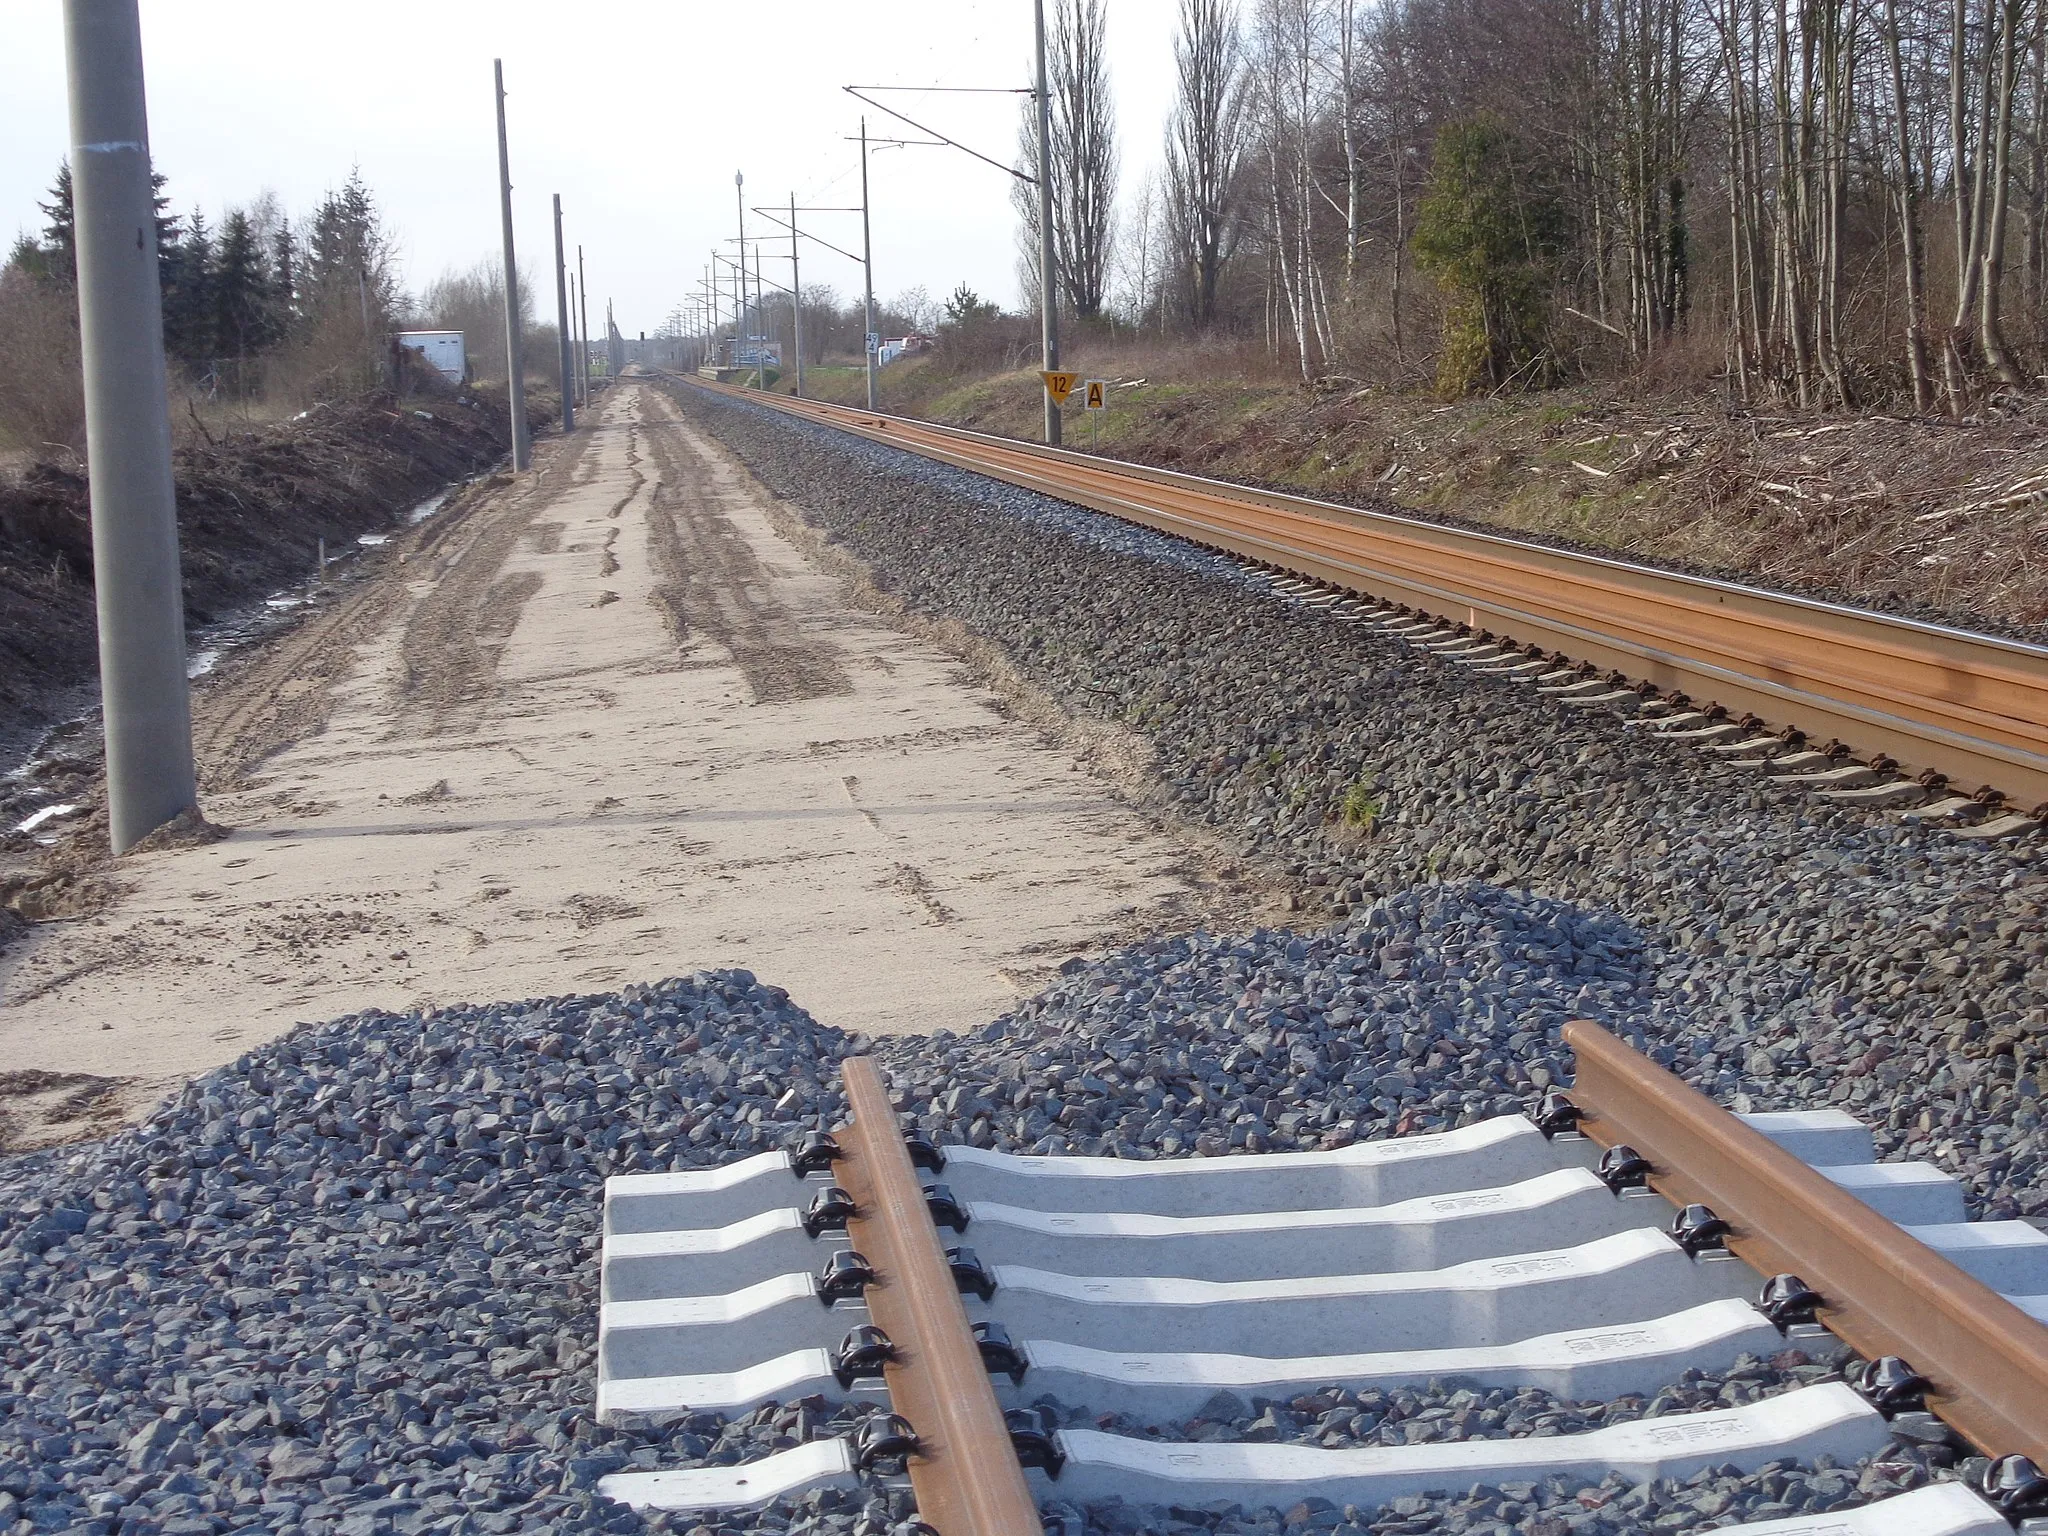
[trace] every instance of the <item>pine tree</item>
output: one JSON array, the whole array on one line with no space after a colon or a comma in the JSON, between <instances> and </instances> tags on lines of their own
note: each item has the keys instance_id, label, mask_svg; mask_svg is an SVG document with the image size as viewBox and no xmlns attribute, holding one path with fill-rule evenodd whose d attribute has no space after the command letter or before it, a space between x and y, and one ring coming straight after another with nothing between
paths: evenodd
<instances>
[{"instance_id":1,"label":"pine tree","mask_svg":"<svg viewBox=\"0 0 2048 1536\"><path fill-rule=\"evenodd\" d=\"M367 303L372 327L380 327L397 300L389 246L372 196L355 169L339 192L330 193L316 210L300 276L302 307L307 314L337 312L345 306L358 310Z\"/></svg>"},{"instance_id":2,"label":"pine tree","mask_svg":"<svg viewBox=\"0 0 2048 1536\"><path fill-rule=\"evenodd\" d=\"M287 218L281 221L274 237L272 254L267 329L273 339L281 340L291 333L299 317L297 279L299 265L296 241Z\"/></svg>"},{"instance_id":3,"label":"pine tree","mask_svg":"<svg viewBox=\"0 0 2048 1536\"><path fill-rule=\"evenodd\" d=\"M216 342L214 302L212 293L215 258L212 238L202 211L194 210L181 237L171 248L172 255L164 262L163 307L166 351L189 366L204 370L214 361Z\"/></svg>"},{"instance_id":4,"label":"pine tree","mask_svg":"<svg viewBox=\"0 0 2048 1536\"><path fill-rule=\"evenodd\" d=\"M43 272L66 283L76 283L75 219L72 175L67 161L62 161L50 193L51 200L37 205L48 221L44 229L41 250Z\"/></svg>"},{"instance_id":5,"label":"pine tree","mask_svg":"<svg viewBox=\"0 0 2048 1536\"><path fill-rule=\"evenodd\" d=\"M39 280L49 277L47 255L36 239L25 231L19 231L5 263L5 270L18 271L28 277Z\"/></svg>"},{"instance_id":6,"label":"pine tree","mask_svg":"<svg viewBox=\"0 0 2048 1536\"><path fill-rule=\"evenodd\" d=\"M241 359L261 350L269 341L270 279L265 257L245 210L233 209L225 218L211 274L210 293L213 337L222 354Z\"/></svg>"},{"instance_id":7,"label":"pine tree","mask_svg":"<svg viewBox=\"0 0 2048 1536\"><path fill-rule=\"evenodd\" d=\"M73 177L67 160L61 162L50 189L50 201L36 204L47 220L39 245L24 234L18 239L10 263L71 285L76 282L76 242ZM164 254L176 246L179 238L177 217L170 213L164 173L153 171L151 176L161 278L168 276ZM27 260L31 247L37 255L34 261Z\"/></svg>"}]
</instances>

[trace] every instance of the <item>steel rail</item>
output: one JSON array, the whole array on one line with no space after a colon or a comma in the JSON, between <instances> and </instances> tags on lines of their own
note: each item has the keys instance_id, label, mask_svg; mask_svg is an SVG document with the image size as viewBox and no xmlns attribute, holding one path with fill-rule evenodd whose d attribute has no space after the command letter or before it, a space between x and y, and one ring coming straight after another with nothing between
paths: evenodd
<instances>
[{"instance_id":1,"label":"steel rail","mask_svg":"<svg viewBox=\"0 0 2048 1536\"><path fill-rule=\"evenodd\" d=\"M1908 773L1934 773L1965 790L1996 789L2020 806L2048 805L2048 648L1957 629L1435 524L851 408L739 389L674 374L693 385L826 424L1231 553L1584 662L1894 762Z\"/></svg>"},{"instance_id":2,"label":"steel rail","mask_svg":"<svg viewBox=\"0 0 2048 1536\"><path fill-rule=\"evenodd\" d=\"M1626 1143L1651 1163L1650 1185L1679 1206L1703 1203L1733 1227L1727 1246L1764 1275L1792 1272L1825 1299L1818 1315L1831 1331L1867 1358L1899 1355L1932 1384L1927 1405L1962 1435L1992 1456L2021 1452L2048 1466L2048 1328L1595 1023L1576 1019L1564 1027L1564 1042L1575 1054L1576 1077L1569 1095L1584 1117L1579 1127L1603 1147Z\"/></svg>"},{"instance_id":3,"label":"steel rail","mask_svg":"<svg viewBox=\"0 0 2048 1536\"><path fill-rule=\"evenodd\" d=\"M837 1136L841 1155L834 1165L834 1180L852 1196L858 1212L848 1224L849 1239L876 1272L865 1293L869 1312L896 1349L882 1373L893 1407L915 1430L918 1449L906 1460L921 1519L943 1536L1041 1536L1042 1524L908 1152L881 1073L871 1058L853 1057L842 1063L842 1079L852 1120Z\"/></svg>"}]
</instances>

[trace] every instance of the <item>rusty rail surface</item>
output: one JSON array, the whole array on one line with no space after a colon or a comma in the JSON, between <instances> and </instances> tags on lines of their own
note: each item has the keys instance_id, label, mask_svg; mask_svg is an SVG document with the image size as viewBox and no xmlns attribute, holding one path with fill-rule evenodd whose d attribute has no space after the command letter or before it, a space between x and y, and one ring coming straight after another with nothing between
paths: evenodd
<instances>
[{"instance_id":1,"label":"rusty rail surface","mask_svg":"<svg viewBox=\"0 0 2048 1536\"><path fill-rule=\"evenodd\" d=\"M1404 518L902 418L670 375L701 388L834 426L1246 558L1531 645L1824 740L1831 737L1864 756L1886 755L1908 773L1936 773L1963 790L1998 789L2021 809L2048 804L2048 648Z\"/></svg>"},{"instance_id":2,"label":"rusty rail surface","mask_svg":"<svg viewBox=\"0 0 2048 1536\"><path fill-rule=\"evenodd\" d=\"M1727 1246L1764 1275L1792 1272L1825 1298L1819 1316L1830 1330L1868 1359L1897 1354L1932 1383L1927 1406L1989 1455L2023 1453L2048 1466L2048 1328L1595 1023L1577 1019L1564 1026L1564 1042L1576 1055L1576 1078L1569 1095L1585 1117L1579 1127L1604 1147L1626 1143L1652 1164L1651 1186L1679 1206L1701 1202L1734 1227Z\"/></svg>"},{"instance_id":3,"label":"rusty rail surface","mask_svg":"<svg viewBox=\"0 0 2048 1536\"><path fill-rule=\"evenodd\" d=\"M880 1070L870 1058L854 1057L842 1063L842 1079L853 1120L838 1136L841 1153L833 1177L854 1199L859 1213L848 1223L849 1238L877 1272L865 1295L871 1315L896 1348L896 1357L883 1368L893 1410L909 1421L919 1447L906 1461L921 1519L944 1536L1041 1536L1042 1524L909 1155Z\"/></svg>"}]
</instances>

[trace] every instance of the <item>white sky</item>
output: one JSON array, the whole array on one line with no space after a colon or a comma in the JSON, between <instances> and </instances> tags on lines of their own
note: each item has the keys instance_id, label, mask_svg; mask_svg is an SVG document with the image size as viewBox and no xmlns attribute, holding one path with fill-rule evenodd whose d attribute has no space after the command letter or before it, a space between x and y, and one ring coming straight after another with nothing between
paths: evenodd
<instances>
[{"instance_id":1,"label":"white sky","mask_svg":"<svg viewBox=\"0 0 2048 1536\"><path fill-rule=\"evenodd\" d=\"M274 0L142 0L153 157L180 212L199 202L209 214L274 188L295 220L356 164L377 196L415 291L442 270L499 252L491 59L505 60L518 250L522 269L542 277L553 250L548 194L562 193L568 242L585 245L594 328L609 296L625 333L654 329L700 275L712 244L735 234L734 171L745 171L749 203L858 204L857 103L842 84L1001 86L1027 84L1032 30L1030 0L591 0L543 5L522 0L351 0L343 5ZM1010 177L953 149L903 148L872 156L873 241L878 300L920 283L939 299L962 280L1009 305L1017 301ZM58 0L0 0L0 239L43 223L36 208L69 144ZM1174 0L1108 0L1110 65L1121 125L1122 189L1128 196L1156 161L1171 90ZM1015 151L1016 96L920 95L884 99L1006 163ZM858 293L859 267L806 243L804 279ZM820 234L857 252L858 215L815 215ZM535 296L541 318L552 317L551 277ZM787 260L766 267L769 280L787 282Z\"/></svg>"}]
</instances>

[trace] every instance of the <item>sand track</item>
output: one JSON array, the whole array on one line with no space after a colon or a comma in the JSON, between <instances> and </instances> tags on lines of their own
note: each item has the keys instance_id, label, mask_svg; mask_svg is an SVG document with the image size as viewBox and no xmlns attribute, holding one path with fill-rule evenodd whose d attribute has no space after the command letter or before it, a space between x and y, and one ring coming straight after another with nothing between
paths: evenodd
<instances>
[{"instance_id":1,"label":"sand track","mask_svg":"<svg viewBox=\"0 0 2048 1536\"><path fill-rule=\"evenodd\" d=\"M575 436L542 444L533 473L467 494L389 553L381 572L201 696L198 715L209 814L231 837L122 860L129 893L101 915L39 924L0 960L0 1137L18 1148L87 1133L295 1022L355 1011L605 989L707 966L744 966L785 987L824 1021L874 1032L977 1025L1044 981L1063 960L1144 932L1247 914L1253 894L1207 875L1198 856L1078 764L1045 703L989 691L940 643L862 605L847 572L820 565L789 513L654 390L627 382L599 401Z\"/></svg>"}]
</instances>

